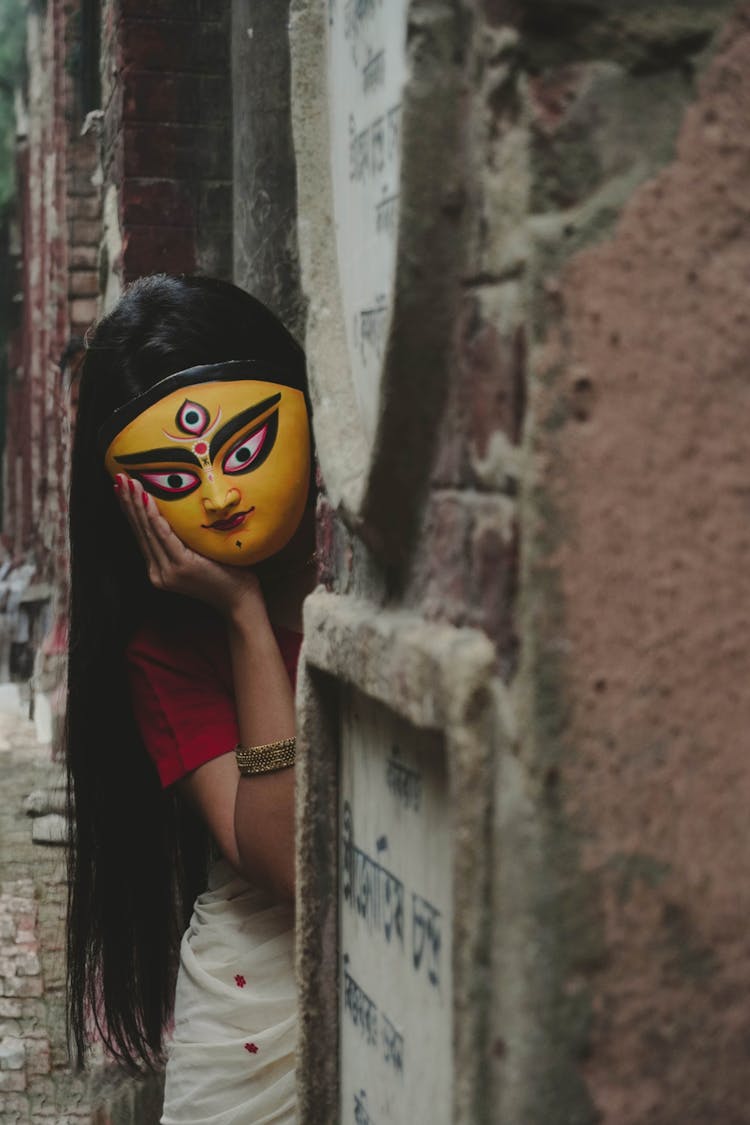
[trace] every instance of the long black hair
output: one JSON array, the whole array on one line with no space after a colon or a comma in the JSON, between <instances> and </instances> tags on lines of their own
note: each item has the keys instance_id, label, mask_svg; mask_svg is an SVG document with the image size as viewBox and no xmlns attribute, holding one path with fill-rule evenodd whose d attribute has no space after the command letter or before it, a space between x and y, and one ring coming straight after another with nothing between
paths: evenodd
<instances>
[{"instance_id":1,"label":"long black hair","mask_svg":"<svg viewBox=\"0 0 750 1125\"><path fill-rule=\"evenodd\" d=\"M232 360L264 359L304 380L304 353L275 316L258 301L229 283L202 277L157 275L134 282L89 337L83 369L73 450L70 504L71 590L66 736L70 832L67 948L69 1028L78 1063L82 1064L93 1025L113 1056L130 1068L152 1068L162 1061L163 1031L171 1014L179 943L193 899L205 879L206 834L170 790L163 791L132 716L124 652L136 627L148 615L160 615L168 622L176 598L152 589L134 537L117 503L97 445L98 431L114 410L169 374L195 366Z\"/></svg>"}]
</instances>

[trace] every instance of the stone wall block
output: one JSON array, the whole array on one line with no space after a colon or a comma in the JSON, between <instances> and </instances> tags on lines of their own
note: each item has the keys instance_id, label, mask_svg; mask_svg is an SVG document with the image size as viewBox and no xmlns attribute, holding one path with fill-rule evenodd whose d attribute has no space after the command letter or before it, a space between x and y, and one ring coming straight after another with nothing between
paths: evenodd
<instances>
[{"instance_id":1,"label":"stone wall block","mask_svg":"<svg viewBox=\"0 0 750 1125\"><path fill-rule=\"evenodd\" d=\"M459 626L465 624L469 599L469 589L465 561L468 553L471 521L469 507L463 494L453 490L434 490L427 500L421 539L413 562L410 585L427 620L447 622Z\"/></svg>"},{"instance_id":2,"label":"stone wall block","mask_svg":"<svg viewBox=\"0 0 750 1125\"><path fill-rule=\"evenodd\" d=\"M4 1036L0 1041L0 1070L8 1071L21 1070L24 1068L26 1059L26 1050L24 1042L18 1038Z\"/></svg>"},{"instance_id":3,"label":"stone wall block","mask_svg":"<svg viewBox=\"0 0 750 1125\"><path fill-rule=\"evenodd\" d=\"M9 1125L20 1125L28 1120L30 1111L29 1100L26 1095L18 1093L1 1093L0 1098L0 1120L7 1121ZM31 1125L38 1125L34 1120Z\"/></svg>"},{"instance_id":4,"label":"stone wall block","mask_svg":"<svg viewBox=\"0 0 750 1125\"><path fill-rule=\"evenodd\" d=\"M101 204L97 193L93 190L85 195L74 195L68 201L66 212L69 219L76 219L100 222Z\"/></svg>"},{"instance_id":5,"label":"stone wall block","mask_svg":"<svg viewBox=\"0 0 750 1125\"><path fill-rule=\"evenodd\" d=\"M98 313L97 302L94 298L76 298L70 302L70 310L71 320L75 323L89 325L95 321Z\"/></svg>"},{"instance_id":6,"label":"stone wall block","mask_svg":"<svg viewBox=\"0 0 750 1125\"><path fill-rule=\"evenodd\" d=\"M44 1038L35 1041L31 1040L26 1042L26 1064L29 1075L46 1075L51 1073L51 1057L49 1043L48 1039Z\"/></svg>"},{"instance_id":7,"label":"stone wall block","mask_svg":"<svg viewBox=\"0 0 750 1125\"><path fill-rule=\"evenodd\" d=\"M38 999L30 998L25 998L20 1002L22 1006L22 1017L24 1029L29 1029L38 1028L43 1026L47 1013L47 1009L44 1003Z\"/></svg>"},{"instance_id":8,"label":"stone wall block","mask_svg":"<svg viewBox=\"0 0 750 1125\"><path fill-rule=\"evenodd\" d=\"M515 619L518 576L518 529L515 505L504 497L479 496L472 502L469 548L470 563L468 623L482 630L496 641L502 674L509 679L515 672L519 647L518 626Z\"/></svg>"},{"instance_id":9,"label":"stone wall block","mask_svg":"<svg viewBox=\"0 0 750 1125\"><path fill-rule=\"evenodd\" d=\"M507 282L502 285L472 288L465 292L457 319L457 340L454 376L451 380L437 447L432 482L437 487L467 487L515 493L520 466L519 445L526 406L526 333L523 317L523 288L516 282Z\"/></svg>"},{"instance_id":10,"label":"stone wall block","mask_svg":"<svg viewBox=\"0 0 750 1125\"><path fill-rule=\"evenodd\" d=\"M30 1104L32 1112L42 1118L46 1115L51 1115L53 1111L59 1112L59 1107L55 1108L57 1092L53 1078L45 1076L38 1076L32 1085L29 1095Z\"/></svg>"},{"instance_id":11,"label":"stone wall block","mask_svg":"<svg viewBox=\"0 0 750 1125\"><path fill-rule=\"evenodd\" d=\"M24 1092L27 1088L27 1078L24 1070L0 1070L0 1093L11 1092L17 1093Z\"/></svg>"},{"instance_id":12,"label":"stone wall block","mask_svg":"<svg viewBox=\"0 0 750 1125\"><path fill-rule=\"evenodd\" d=\"M0 977L7 978L13 977L17 975L17 956L16 949L11 946L9 951L6 951L0 959Z\"/></svg>"},{"instance_id":13,"label":"stone wall block","mask_svg":"<svg viewBox=\"0 0 750 1125\"><path fill-rule=\"evenodd\" d=\"M98 246L100 238L101 228L99 223L95 221L73 218L69 225L71 242L78 245Z\"/></svg>"},{"instance_id":14,"label":"stone wall block","mask_svg":"<svg viewBox=\"0 0 750 1125\"><path fill-rule=\"evenodd\" d=\"M94 298L98 296L99 290L99 281L98 272L91 270L76 270L69 273L69 293L72 297L79 298Z\"/></svg>"},{"instance_id":15,"label":"stone wall block","mask_svg":"<svg viewBox=\"0 0 750 1125\"><path fill-rule=\"evenodd\" d=\"M51 1070L67 1067L70 1063L69 1053L66 1044L57 1041L52 1043L50 1047L50 1062Z\"/></svg>"},{"instance_id":16,"label":"stone wall block","mask_svg":"<svg viewBox=\"0 0 750 1125\"><path fill-rule=\"evenodd\" d=\"M0 993L6 997L29 998L35 998L43 995L43 983L40 976L21 977L17 976L9 976L0 981Z\"/></svg>"},{"instance_id":17,"label":"stone wall block","mask_svg":"<svg viewBox=\"0 0 750 1125\"><path fill-rule=\"evenodd\" d=\"M88 246L72 245L69 260L70 266L72 270L81 269L96 269L98 262L99 247L94 245Z\"/></svg>"},{"instance_id":18,"label":"stone wall block","mask_svg":"<svg viewBox=\"0 0 750 1125\"><path fill-rule=\"evenodd\" d=\"M16 959L16 971L18 975L33 976L40 974L41 968L38 956L35 948L20 952Z\"/></svg>"}]
</instances>

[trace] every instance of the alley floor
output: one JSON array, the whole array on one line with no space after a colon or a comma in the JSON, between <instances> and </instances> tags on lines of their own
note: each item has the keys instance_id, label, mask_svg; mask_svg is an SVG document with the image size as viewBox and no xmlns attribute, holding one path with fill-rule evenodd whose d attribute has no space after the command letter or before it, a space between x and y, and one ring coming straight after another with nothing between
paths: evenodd
<instances>
[{"instance_id":1,"label":"alley floor","mask_svg":"<svg viewBox=\"0 0 750 1125\"><path fill-rule=\"evenodd\" d=\"M63 952L65 896L64 852L60 846L32 842L32 830L44 835L45 822L27 812L29 795L59 790L61 770L52 760L49 745L40 745L16 685L0 684L0 1122L4 1125L82 1125L91 1121L91 1111L86 1102L86 1080L70 1071L65 1033ZM59 817L45 818L48 830L60 825ZM35 811L47 812L43 799Z\"/></svg>"}]
</instances>

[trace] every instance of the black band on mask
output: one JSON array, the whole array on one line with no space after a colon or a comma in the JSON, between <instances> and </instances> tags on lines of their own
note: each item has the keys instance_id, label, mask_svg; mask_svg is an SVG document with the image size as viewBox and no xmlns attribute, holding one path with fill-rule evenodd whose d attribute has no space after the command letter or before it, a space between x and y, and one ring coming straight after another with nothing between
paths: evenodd
<instances>
[{"instance_id":1,"label":"black band on mask","mask_svg":"<svg viewBox=\"0 0 750 1125\"><path fill-rule=\"evenodd\" d=\"M174 373L164 378L114 411L110 418L102 425L98 433L97 442L100 452L104 455L115 437L140 414L172 392L183 387L209 382L256 380L278 384L298 390L307 398L304 373L293 373L288 370L280 370L260 360L238 360L215 364L197 366Z\"/></svg>"}]
</instances>

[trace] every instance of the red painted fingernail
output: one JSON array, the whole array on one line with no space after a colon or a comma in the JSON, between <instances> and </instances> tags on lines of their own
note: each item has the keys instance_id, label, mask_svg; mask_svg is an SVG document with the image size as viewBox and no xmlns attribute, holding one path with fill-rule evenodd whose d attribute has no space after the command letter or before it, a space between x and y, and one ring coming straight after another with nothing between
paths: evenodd
<instances>
[{"instance_id":1,"label":"red painted fingernail","mask_svg":"<svg viewBox=\"0 0 750 1125\"><path fill-rule=\"evenodd\" d=\"M135 493L135 484L132 478L128 478L128 485L130 493L133 494Z\"/></svg>"},{"instance_id":2,"label":"red painted fingernail","mask_svg":"<svg viewBox=\"0 0 750 1125\"><path fill-rule=\"evenodd\" d=\"M149 498L148 494L144 491L142 494L142 498L144 507L148 507L148 504Z\"/></svg>"}]
</instances>

